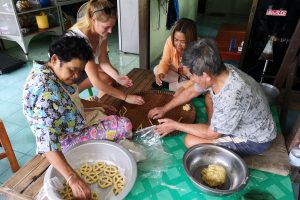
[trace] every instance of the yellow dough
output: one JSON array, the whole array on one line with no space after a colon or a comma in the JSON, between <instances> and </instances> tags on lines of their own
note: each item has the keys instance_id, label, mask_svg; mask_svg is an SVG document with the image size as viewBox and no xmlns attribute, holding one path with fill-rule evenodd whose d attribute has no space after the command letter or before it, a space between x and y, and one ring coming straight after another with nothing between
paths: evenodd
<instances>
[{"instance_id":1,"label":"yellow dough","mask_svg":"<svg viewBox=\"0 0 300 200\"><path fill-rule=\"evenodd\" d=\"M91 200L99 200L100 199L97 193L96 192L92 192Z\"/></svg>"},{"instance_id":2,"label":"yellow dough","mask_svg":"<svg viewBox=\"0 0 300 200\"><path fill-rule=\"evenodd\" d=\"M97 182L99 187L102 188L106 188L112 185L113 182L111 177L107 176L100 176L98 182Z\"/></svg>"},{"instance_id":3,"label":"yellow dough","mask_svg":"<svg viewBox=\"0 0 300 200\"><path fill-rule=\"evenodd\" d=\"M113 191L114 195L117 195L123 190L124 186L125 185L119 184L114 184L113 187Z\"/></svg>"},{"instance_id":4,"label":"yellow dough","mask_svg":"<svg viewBox=\"0 0 300 200\"><path fill-rule=\"evenodd\" d=\"M74 199L73 196L72 190L69 185L64 184L64 187L62 191L60 191L60 194L63 200L72 200Z\"/></svg>"},{"instance_id":5,"label":"yellow dough","mask_svg":"<svg viewBox=\"0 0 300 200\"><path fill-rule=\"evenodd\" d=\"M79 170L82 175L86 175L88 173L92 171L92 166L86 163L82 165L81 166L79 169Z\"/></svg>"},{"instance_id":6,"label":"yellow dough","mask_svg":"<svg viewBox=\"0 0 300 200\"><path fill-rule=\"evenodd\" d=\"M86 183L91 184L92 184L98 181L99 177L98 173L94 172L90 172L85 175L87 176L84 176L84 179Z\"/></svg>"},{"instance_id":7,"label":"yellow dough","mask_svg":"<svg viewBox=\"0 0 300 200\"><path fill-rule=\"evenodd\" d=\"M120 184L124 185L125 182L124 177L119 174L118 174L114 176L113 179L114 184Z\"/></svg>"},{"instance_id":8,"label":"yellow dough","mask_svg":"<svg viewBox=\"0 0 300 200\"><path fill-rule=\"evenodd\" d=\"M98 174L102 173L104 169L106 166L107 165L103 162L97 162L97 163L93 165L92 170L94 172L98 173Z\"/></svg>"},{"instance_id":9,"label":"yellow dough","mask_svg":"<svg viewBox=\"0 0 300 200\"><path fill-rule=\"evenodd\" d=\"M107 176L112 177L116 175L118 172L118 168L116 166L112 165L108 165L104 168L103 173Z\"/></svg>"},{"instance_id":10,"label":"yellow dough","mask_svg":"<svg viewBox=\"0 0 300 200\"><path fill-rule=\"evenodd\" d=\"M80 168L75 170L78 175L82 177L85 182L90 185L96 183L100 188L105 189L111 186L112 186L113 193L114 195L118 195L124 189L125 185L125 180L124 176L121 175L119 170L117 166L113 165L108 165L104 162L96 162L95 164L89 163L85 163L80 166ZM64 185L64 189L60 192L62 198L65 199L70 200L74 198L72 192L71 188L68 186ZM92 191L92 200L100 199L98 193Z\"/></svg>"},{"instance_id":11,"label":"yellow dough","mask_svg":"<svg viewBox=\"0 0 300 200\"><path fill-rule=\"evenodd\" d=\"M125 180L123 176L122 177L119 173L117 174L113 177L113 191L114 195L118 195L123 189L124 188Z\"/></svg>"},{"instance_id":12,"label":"yellow dough","mask_svg":"<svg viewBox=\"0 0 300 200\"><path fill-rule=\"evenodd\" d=\"M191 106L190 104L184 104L186 105L182 105L184 106L182 107L184 111L190 111L192 107Z\"/></svg>"},{"instance_id":13,"label":"yellow dough","mask_svg":"<svg viewBox=\"0 0 300 200\"><path fill-rule=\"evenodd\" d=\"M220 165L216 164L210 164L212 165L208 165L208 167L203 169L201 172L201 177L203 181L207 184L212 187L215 187L221 185L225 182L226 175L226 171L224 167Z\"/></svg>"}]
</instances>

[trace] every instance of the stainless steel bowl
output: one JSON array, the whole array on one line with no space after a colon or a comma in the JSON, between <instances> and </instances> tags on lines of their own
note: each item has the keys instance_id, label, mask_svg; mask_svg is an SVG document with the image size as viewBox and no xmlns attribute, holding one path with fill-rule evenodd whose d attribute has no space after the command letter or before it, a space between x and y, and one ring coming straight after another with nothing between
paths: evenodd
<instances>
[{"instance_id":1,"label":"stainless steel bowl","mask_svg":"<svg viewBox=\"0 0 300 200\"><path fill-rule=\"evenodd\" d=\"M264 83L260 83L261 87L263 90L266 96L269 103L270 104L271 104L275 103L280 93L279 89L274 86L270 84Z\"/></svg>"},{"instance_id":2,"label":"stainless steel bowl","mask_svg":"<svg viewBox=\"0 0 300 200\"><path fill-rule=\"evenodd\" d=\"M200 144L192 147L188 149L185 153L183 157L183 162L184 168L188 176L198 189L207 194L218 196L228 195L233 193L239 191L244 188L247 183L248 179L248 169L244 161L236 154L231 151L219 146L208 144ZM213 188L204 183L201 177L201 173L202 169L206 168L210 164L218 164L223 166L226 170L226 176L225 183L220 186Z\"/></svg>"},{"instance_id":3,"label":"stainless steel bowl","mask_svg":"<svg viewBox=\"0 0 300 200\"><path fill-rule=\"evenodd\" d=\"M125 177L126 182L123 191L116 196L109 199L124 199L129 192L132 188L135 182L137 174L137 166L135 161L131 153L119 144L113 142L107 141L97 141L95 140L82 143L79 145L75 146L67 152L65 154L66 159L71 166L76 169L80 167L84 163L91 162L104 161L110 164L116 165ZM45 185L50 178L56 177L63 182L64 179L56 169L52 165L47 169L44 180ZM45 191L47 196L50 200L54 200L61 199L57 192L53 190ZM102 197L108 194L108 190L101 189L95 184L92 185L92 190L98 190L100 193L100 199L105 199Z\"/></svg>"}]
</instances>

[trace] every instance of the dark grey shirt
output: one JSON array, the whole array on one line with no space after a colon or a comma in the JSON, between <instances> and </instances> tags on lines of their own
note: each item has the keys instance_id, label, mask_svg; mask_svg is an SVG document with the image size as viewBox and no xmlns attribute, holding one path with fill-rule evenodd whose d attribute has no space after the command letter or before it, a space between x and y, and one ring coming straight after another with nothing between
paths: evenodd
<instances>
[{"instance_id":1,"label":"dark grey shirt","mask_svg":"<svg viewBox=\"0 0 300 200\"><path fill-rule=\"evenodd\" d=\"M268 102L265 95L260 86L253 78L235 67L231 65L226 65L229 72L229 77L222 89L218 94L214 94L213 91L209 88L213 103L213 113L210 126L213 131L226 135L229 135L259 143L264 143L273 140L276 136L276 126L272 116Z\"/></svg>"}]
</instances>

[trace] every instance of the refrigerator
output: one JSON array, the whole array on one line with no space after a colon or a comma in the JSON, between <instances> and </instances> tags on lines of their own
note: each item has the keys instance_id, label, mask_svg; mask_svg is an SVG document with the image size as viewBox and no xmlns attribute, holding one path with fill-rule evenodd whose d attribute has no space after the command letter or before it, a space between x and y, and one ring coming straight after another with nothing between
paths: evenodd
<instances>
[{"instance_id":1,"label":"refrigerator","mask_svg":"<svg viewBox=\"0 0 300 200\"><path fill-rule=\"evenodd\" d=\"M119 46L119 50L125 53L128 53L139 54L139 30L138 9L138 0L117 0L118 20L118 28Z\"/></svg>"}]
</instances>

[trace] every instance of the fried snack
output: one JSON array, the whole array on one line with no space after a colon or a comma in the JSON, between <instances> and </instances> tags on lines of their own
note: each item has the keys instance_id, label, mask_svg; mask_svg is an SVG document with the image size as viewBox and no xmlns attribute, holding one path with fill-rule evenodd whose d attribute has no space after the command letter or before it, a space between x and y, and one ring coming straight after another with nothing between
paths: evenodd
<instances>
[{"instance_id":1,"label":"fried snack","mask_svg":"<svg viewBox=\"0 0 300 200\"><path fill-rule=\"evenodd\" d=\"M118 195L123 189L125 184L125 180L123 176L118 173L119 174L116 174L113 178L113 191L114 195Z\"/></svg>"},{"instance_id":2,"label":"fried snack","mask_svg":"<svg viewBox=\"0 0 300 200\"><path fill-rule=\"evenodd\" d=\"M64 183L64 188L59 192L62 198L62 199L67 200L72 200L74 199L73 195L72 190L69 185L65 184Z\"/></svg>"},{"instance_id":3,"label":"fried snack","mask_svg":"<svg viewBox=\"0 0 300 200\"><path fill-rule=\"evenodd\" d=\"M103 175L105 176L100 176L98 181L97 183L99 187L104 189L112 185L113 183L113 181L111 177L107 176Z\"/></svg>"},{"instance_id":4,"label":"fried snack","mask_svg":"<svg viewBox=\"0 0 300 200\"><path fill-rule=\"evenodd\" d=\"M95 172L99 174L103 172L103 171L106 166L107 165L103 162L98 162L92 166L92 172Z\"/></svg>"},{"instance_id":5,"label":"fried snack","mask_svg":"<svg viewBox=\"0 0 300 200\"><path fill-rule=\"evenodd\" d=\"M148 118L148 119L150 123L152 127L153 125L153 124L151 120L151 119Z\"/></svg>"},{"instance_id":6,"label":"fried snack","mask_svg":"<svg viewBox=\"0 0 300 200\"><path fill-rule=\"evenodd\" d=\"M114 184L113 187L113 191L114 195L117 195L123 190L124 186L125 185L119 184Z\"/></svg>"},{"instance_id":7,"label":"fried snack","mask_svg":"<svg viewBox=\"0 0 300 200\"><path fill-rule=\"evenodd\" d=\"M92 166L86 163L82 165L81 165L79 169L79 170L82 175L86 175L88 173L92 171Z\"/></svg>"},{"instance_id":8,"label":"fried snack","mask_svg":"<svg viewBox=\"0 0 300 200\"><path fill-rule=\"evenodd\" d=\"M137 128L136 131L137 129L137 131L142 129L143 127L141 123Z\"/></svg>"},{"instance_id":9,"label":"fried snack","mask_svg":"<svg viewBox=\"0 0 300 200\"><path fill-rule=\"evenodd\" d=\"M184 117L181 117L176 121L180 122L181 122L181 121L183 118Z\"/></svg>"},{"instance_id":10,"label":"fried snack","mask_svg":"<svg viewBox=\"0 0 300 200\"><path fill-rule=\"evenodd\" d=\"M108 165L104 162L98 162L94 164L90 164L86 163L82 165L81 165L79 169L76 169L77 174L82 177L84 181L88 184L90 184L97 183L97 184L100 188L105 189L111 186L112 186L113 193L114 195L118 195L124 188L125 184L125 180L124 176L121 175L117 167L113 165ZM60 193L64 200L65 199L73 199L73 196L72 191L70 187L65 185L64 189ZM92 198L90 199L94 200L99 199L99 195L95 192L92 191Z\"/></svg>"},{"instance_id":11,"label":"fried snack","mask_svg":"<svg viewBox=\"0 0 300 200\"><path fill-rule=\"evenodd\" d=\"M124 177L118 173L118 174L115 175L112 179L113 179L113 183L116 184L120 184L124 185L125 181Z\"/></svg>"},{"instance_id":12,"label":"fried snack","mask_svg":"<svg viewBox=\"0 0 300 200\"><path fill-rule=\"evenodd\" d=\"M104 169L103 171L104 175L111 177L115 176L118 172L118 168L116 166L112 165L107 165Z\"/></svg>"},{"instance_id":13,"label":"fried snack","mask_svg":"<svg viewBox=\"0 0 300 200\"><path fill-rule=\"evenodd\" d=\"M208 165L208 167L203 169L201 172L201 177L204 182L208 185L212 187L215 187L221 185L225 182L226 175L226 171L224 167L220 165L216 164L210 164L212 165Z\"/></svg>"},{"instance_id":14,"label":"fried snack","mask_svg":"<svg viewBox=\"0 0 300 200\"><path fill-rule=\"evenodd\" d=\"M92 191L91 200L99 200L100 199L98 193L94 192L95 191Z\"/></svg>"},{"instance_id":15,"label":"fried snack","mask_svg":"<svg viewBox=\"0 0 300 200\"><path fill-rule=\"evenodd\" d=\"M123 108L124 110L123 115L124 117L127 112L127 109L124 105Z\"/></svg>"},{"instance_id":16,"label":"fried snack","mask_svg":"<svg viewBox=\"0 0 300 200\"><path fill-rule=\"evenodd\" d=\"M127 112L127 109L124 105L119 111L119 115L120 117L124 117Z\"/></svg>"},{"instance_id":17,"label":"fried snack","mask_svg":"<svg viewBox=\"0 0 300 200\"><path fill-rule=\"evenodd\" d=\"M99 180L99 176L98 173L94 172L90 172L88 173L84 176L84 178L85 182L89 184L92 184L98 181Z\"/></svg>"},{"instance_id":18,"label":"fried snack","mask_svg":"<svg viewBox=\"0 0 300 200\"><path fill-rule=\"evenodd\" d=\"M182 105L184 106L182 107L184 111L190 111L192 107L190 104L184 104L186 105Z\"/></svg>"}]
</instances>

